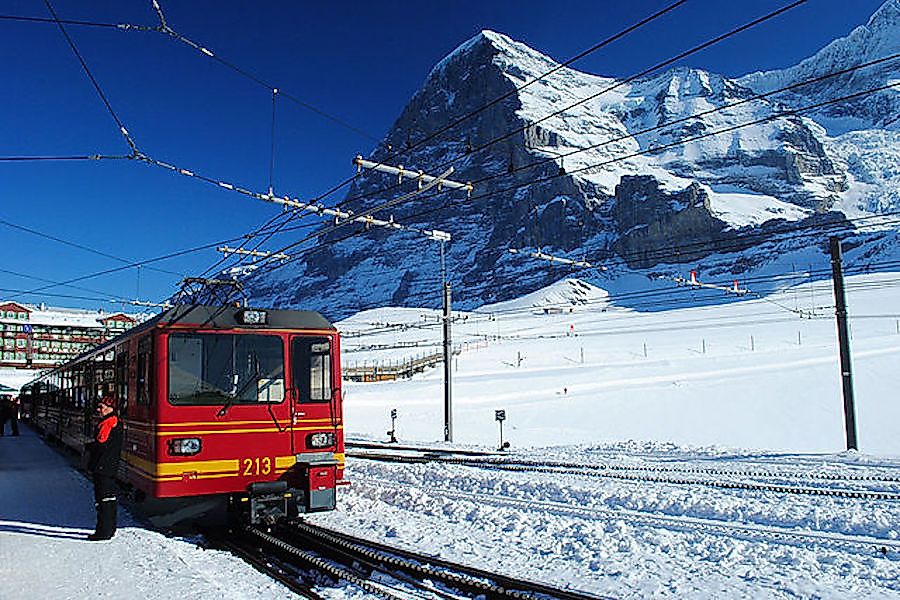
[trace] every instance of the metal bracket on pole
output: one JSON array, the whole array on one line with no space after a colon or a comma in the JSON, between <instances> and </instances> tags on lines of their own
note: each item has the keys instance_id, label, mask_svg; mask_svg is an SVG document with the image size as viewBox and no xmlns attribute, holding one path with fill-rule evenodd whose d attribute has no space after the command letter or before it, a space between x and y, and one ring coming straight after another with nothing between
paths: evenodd
<instances>
[{"instance_id":1,"label":"metal bracket on pole","mask_svg":"<svg viewBox=\"0 0 900 600\"><path fill-rule=\"evenodd\" d=\"M695 270L691 270L689 279L685 279L681 277L677 277L673 278L676 284L697 288L701 288L714 289L738 295L750 294L750 289L740 288L737 280L733 280L733 285L729 287L712 284L703 283L697 280L697 273Z\"/></svg>"},{"instance_id":2,"label":"metal bracket on pole","mask_svg":"<svg viewBox=\"0 0 900 600\"><path fill-rule=\"evenodd\" d=\"M405 169L402 165L396 167L363 159L361 156L357 155L353 160L353 164L356 165L359 173L363 169L368 169L386 173L393 174L398 176L398 181L401 182L404 176L416 180L420 189L425 184L430 183L440 178L425 174L422 170L416 171ZM441 179L438 183L439 188L444 187L452 189L464 189L469 195L474 188L472 182L467 182L463 183L445 179Z\"/></svg>"},{"instance_id":3,"label":"metal bracket on pole","mask_svg":"<svg viewBox=\"0 0 900 600\"><path fill-rule=\"evenodd\" d=\"M585 268L595 268L601 270L606 270L606 267L599 265L595 265L589 262L569 259L555 256L541 252L540 250L536 252L530 252L509 247L508 252L512 254L521 254L533 258L546 261Z\"/></svg>"},{"instance_id":4,"label":"metal bracket on pole","mask_svg":"<svg viewBox=\"0 0 900 600\"><path fill-rule=\"evenodd\" d=\"M264 258L270 258L284 260L290 259L289 255L281 253L273 253L265 251L249 250L242 248L231 248L227 246L222 246L217 248L217 252L221 252L227 256L231 254L243 255Z\"/></svg>"}]
</instances>

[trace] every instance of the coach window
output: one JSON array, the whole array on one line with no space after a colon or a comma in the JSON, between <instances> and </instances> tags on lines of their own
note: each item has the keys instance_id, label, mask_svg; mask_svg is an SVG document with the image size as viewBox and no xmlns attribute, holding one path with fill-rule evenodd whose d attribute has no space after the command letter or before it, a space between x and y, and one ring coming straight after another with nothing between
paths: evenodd
<instances>
[{"instance_id":1,"label":"coach window","mask_svg":"<svg viewBox=\"0 0 900 600\"><path fill-rule=\"evenodd\" d=\"M141 405L149 405L150 401L151 377L150 360L152 345L152 339L149 335L139 341L138 345L137 368L137 403Z\"/></svg>"},{"instance_id":2,"label":"coach window","mask_svg":"<svg viewBox=\"0 0 900 600\"><path fill-rule=\"evenodd\" d=\"M127 416L128 406L128 364L129 354L127 348L123 348L121 352L116 357L115 377L116 395L122 416Z\"/></svg>"},{"instance_id":3,"label":"coach window","mask_svg":"<svg viewBox=\"0 0 900 600\"><path fill-rule=\"evenodd\" d=\"M168 395L170 403L177 405L226 405L256 403L278 403L284 400L284 358L281 338L276 336L252 334L171 334L168 339Z\"/></svg>"},{"instance_id":4,"label":"coach window","mask_svg":"<svg viewBox=\"0 0 900 600\"><path fill-rule=\"evenodd\" d=\"M295 337L292 343L292 374L293 384L298 393L298 402L330 402L332 396L330 349L330 342L328 338Z\"/></svg>"}]
</instances>

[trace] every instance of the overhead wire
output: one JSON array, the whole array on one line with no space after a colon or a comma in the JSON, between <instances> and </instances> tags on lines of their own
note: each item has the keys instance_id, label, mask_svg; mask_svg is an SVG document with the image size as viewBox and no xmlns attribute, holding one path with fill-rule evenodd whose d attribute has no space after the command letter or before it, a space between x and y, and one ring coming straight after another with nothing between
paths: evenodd
<instances>
[{"instance_id":1,"label":"overhead wire","mask_svg":"<svg viewBox=\"0 0 900 600\"><path fill-rule=\"evenodd\" d=\"M344 128L372 141L378 141L376 137L338 117L327 112L285 91L277 86L272 85L250 71L222 58L208 48L190 39L173 29L168 23L160 5L157 0L151 0L153 8L159 18L159 26L154 29L194 49L269 91L276 91L285 98L306 109Z\"/></svg>"},{"instance_id":2,"label":"overhead wire","mask_svg":"<svg viewBox=\"0 0 900 600\"><path fill-rule=\"evenodd\" d=\"M732 103L673 121L645 129L633 134L629 134L587 147L575 149L562 156L567 156L590 149L653 131L667 129L683 122L689 121L712 113L730 109L743 104L802 87L824 80L897 59L900 54L891 55L825 74ZM540 165L553 160L553 158L541 160L527 165L516 167L515 171ZM493 178L508 176L508 172L495 175L489 175L473 183L478 184ZM445 208L448 204L444 204L440 207L413 215L414 220L419 218L425 214ZM646 154L659 152L659 146L640 152ZM669 145L673 146L694 141L699 138L693 138ZM631 158L635 155L617 158L610 162ZM566 176L570 173L556 174L557 177ZM508 191L519 188L507 188L499 192ZM719 131L708 134L715 135L723 132ZM591 165L585 169L596 167L598 165ZM686 252L690 247L681 247ZM834 100L842 102L845 98ZM810 107L805 107L800 110L805 110ZM553 179L552 176L545 179Z\"/></svg>"},{"instance_id":3,"label":"overhead wire","mask_svg":"<svg viewBox=\"0 0 900 600\"><path fill-rule=\"evenodd\" d=\"M245 239L245 236L241 236L176 251L155 257L132 262L124 265L87 274L64 281L56 284L28 290L18 293L14 297L35 294L58 286L71 284L137 267L142 267L153 263L171 259L216 247L223 244L232 243Z\"/></svg>"},{"instance_id":4,"label":"overhead wire","mask_svg":"<svg viewBox=\"0 0 900 600\"><path fill-rule=\"evenodd\" d=\"M67 25L85 26L103 28L113 28L123 30L149 30L153 28L125 23L117 23L62 19L56 19L41 17L37 17L22 15L0 15L0 20L10 21L29 22L48 23L52 24L61 23Z\"/></svg>"},{"instance_id":5,"label":"overhead wire","mask_svg":"<svg viewBox=\"0 0 900 600\"><path fill-rule=\"evenodd\" d=\"M82 64L83 67L90 78L100 96L110 113L116 121L127 140L130 144L132 146L133 152L137 152L136 148L127 133L127 131L121 123L99 86L84 61L81 57L62 25L57 22L67 39L70 45ZM155 9L160 19L160 27L164 32L179 38L182 41L191 45L209 56L214 56L211 52L199 45L188 40L182 36L180 36L169 27L158 3L154 0L153 3ZM591 49L582 53L551 70L550 73L551 73L574 61L607 44L624 35L623 32L596 45ZM683 3L684 2L676 2L676 3L653 15L629 29L624 31L628 32L632 31L638 27L649 22L671 10ZM259 79L257 82L262 84L273 90L273 122L274 120L274 97L277 90ZM534 79L526 84L527 85L534 83L538 79ZM210 178L199 177L202 179L212 182ZM48 0L47 2L48 7L52 12L52 5L51 7ZM802 0L794 4L801 3L806 0ZM58 19L54 11L54 18ZM782 9L780 12L787 9Z\"/></svg>"},{"instance_id":6,"label":"overhead wire","mask_svg":"<svg viewBox=\"0 0 900 600\"><path fill-rule=\"evenodd\" d=\"M621 307L634 308L653 305L663 299L677 296L694 298L695 292L709 298L718 294L708 290L700 290L686 286L671 285L666 287L609 294L605 296L579 303L577 307L581 310L593 306L604 309L611 303L620 303ZM801 274L790 272L762 275L743 279L744 283L751 286L758 283L770 283L781 281L789 283L801 280L811 281L818 276L830 275L832 271L830 267L805 272ZM556 309L573 306L570 301L562 300L558 302L548 302L537 307L531 306L491 310L475 309L471 314L507 315L532 312L536 309ZM879 267L900 268L898 261L883 261L873 265ZM867 273L866 269L847 267L844 272L849 276ZM849 290L864 286L871 288L869 283L860 284L852 282L845 287ZM786 289L779 289L769 294L769 297L785 293ZM760 302L764 301L760 296L756 296L749 302ZM900 278L893 280L888 280L891 285L900 282ZM712 279L712 283L728 283L725 281ZM422 297L433 297L433 293L430 294L423 292ZM748 301L743 298L734 297L734 301ZM664 305L671 306L672 300L666 300ZM822 289L830 289L830 284L824 284ZM801 313L790 308L790 312ZM655 281L665 281L664 277ZM641 303L640 299L650 301ZM689 301L695 303L693 299Z\"/></svg>"},{"instance_id":7,"label":"overhead wire","mask_svg":"<svg viewBox=\"0 0 900 600\"><path fill-rule=\"evenodd\" d=\"M0 218L0 225L2 225L40 237L103 257L125 263L132 262L127 259L105 252L101 251L80 243L74 242L49 234L40 231L30 227L19 225ZM153 267L149 267L149 269L163 273L173 275L183 276L185 274L172 271Z\"/></svg>"},{"instance_id":8,"label":"overhead wire","mask_svg":"<svg viewBox=\"0 0 900 600\"><path fill-rule=\"evenodd\" d=\"M50 0L44 0L45 4L69 46L81 65L82 68L90 80L96 92L106 107L109 113L116 123L121 134L131 150L132 154L137 154L137 148L128 131L121 120L112 107L107 97L98 83L84 59L66 30L64 25L60 20L51 3Z\"/></svg>"},{"instance_id":9,"label":"overhead wire","mask_svg":"<svg viewBox=\"0 0 900 600\"><path fill-rule=\"evenodd\" d=\"M713 113L733 108L746 103L766 98L776 94L806 86L826 79L831 78L900 58L900 54L891 55L825 74L729 104L680 119L645 129L633 134L629 134L584 148L578 148L562 156L567 156L603 145L644 134L652 131L668 129L675 125ZM812 105L793 111L784 112L770 116L755 122L741 124L730 129L713 131L706 134L685 140L681 140L665 146L658 146L624 157L618 157L600 165L591 165L572 172L546 177L545 180L601 166L640 155L660 152L662 150L698 140L713 135L719 135L736 129L753 125L776 118L780 118L828 104L856 97L851 95L825 102L820 105ZM491 179L508 175L508 173L488 176L475 182L476 184ZM528 168L553 160L552 158L543 160L515 169ZM444 205L429 212L434 212L448 205ZM508 188L500 191L510 191L517 188ZM423 213L418 213L414 218L420 217ZM876 88L875 92L886 88ZM865 91L860 94L871 93L871 91Z\"/></svg>"},{"instance_id":10,"label":"overhead wire","mask_svg":"<svg viewBox=\"0 0 900 600\"><path fill-rule=\"evenodd\" d=\"M102 95L102 90L100 90L99 91L99 86L96 85L96 82L91 75L91 80L95 83L95 87L97 87L98 88L98 92L101 94L101 98L103 98L105 103L107 104L107 108L111 111L111 113L115 119L116 117L117 122L117 123L121 124L120 123L117 118L109 105L108 101L105 100L105 96ZM86 64L85 66L82 59L82 63L85 68ZM274 119L274 109L273 111L273 121ZM658 148L653 150L658 151ZM796 3L794 4L800 4L800 2ZM90 75L89 71L87 71L89 75L90 77ZM786 10L788 8L786 8L782 10ZM77 51L76 49L76 53L77 55ZM529 83L533 83L533 80L532 82ZM48 5L49 7L49 2Z\"/></svg>"},{"instance_id":11,"label":"overhead wire","mask_svg":"<svg viewBox=\"0 0 900 600\"><path fill-rule=\"evenodd\" d=\"M17 156L0 156L0 162L23 162L32 161L36 162L43 161L78 161L119 160L127 160L133 158L129 155L114 155L94 154L92 155L35 155L29 156L25 155Z\"/></svg>"}]
</instances>

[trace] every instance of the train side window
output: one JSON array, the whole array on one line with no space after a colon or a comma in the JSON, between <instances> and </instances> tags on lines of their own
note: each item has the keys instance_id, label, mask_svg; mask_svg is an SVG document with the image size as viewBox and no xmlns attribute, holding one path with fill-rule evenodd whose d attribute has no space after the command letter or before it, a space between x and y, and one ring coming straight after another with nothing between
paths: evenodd
<instances>
[{"instance_id":1,"label":"train side window","mask_svg":"<svg viewBox=\"0 0 900 600\"><path fill-rule=\"evenodd\" d=\"M115 363L115 376L116 396L122 416L127 416L128 406L128 368L129 352L126 348L116 356Z\"/></svg>"},{"instance_id":2,"label":"train side window","mask_svg":"<svg viewBox=\"0 0 900 600\"><path fill-rule=\"evenodd\" d=\"M151 402L151 377L152 371L150 367L151 361L152 338L148 336L139 341L138 347L137 368L137 403L140 405L149 405Z\"/></svg>"},{"instance_id":3,"label":"train side window","mask_svg":"<svg viewBox=\"0 0 900 600\"><path fill-rule=\"evenodd\" d=\"M295 337L292 342L292 374L293 384L298 393L299 402L331 402L332 392L330 344L329 338Z\"/></svg>"}]
</instances>

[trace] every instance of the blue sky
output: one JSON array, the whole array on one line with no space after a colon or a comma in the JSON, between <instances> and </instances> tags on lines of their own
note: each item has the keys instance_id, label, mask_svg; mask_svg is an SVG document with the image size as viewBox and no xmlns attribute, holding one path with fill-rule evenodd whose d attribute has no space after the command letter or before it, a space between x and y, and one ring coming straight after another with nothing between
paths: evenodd
<instances>
[{"instance_id":1,"label":"blue sky","mask_svg":"<svg viewBox=\"0 0 900 600\"><path fill-rule=\"evenodd\" d=\"M420 3L161 1L170 26L246 70L367 133L363 136L288 101L278 102L274 183L277 192L310 199L353 173L352 156L367 153L389 128L436 61L485 27L502 32L562 61L670 3L655 0L538 2L434 1ZM116 111L143 152L161 160L262 192L269 184L271 97L266 90L185 45L158 33L72 26L66 27ZM136 162L0 163L0 221L30 228L128 260L139 260L239 236L278 213L276 207ZM0 47L4 93L0 95L0 156L80 154L127 154L128 148L55 24L0 21ZM161 300L174 290L180 274L198 274L219 258L211 249L154 265L172 273L133 269L77 283L90 291L61 287L22 297L13 291L37 288L43 283L13 273L60 281L120 266L124 263L54 242L0 223L0 297L64 306L109 307L94 298L123 297ZM881 4L881 0L810 0L807 4L686 60L685 64L732 76L794 64L866 20ZM789 2L764 0L692 0L642 30L574 64L577 69L602 75L627 76ZM156 25L149 0L57 0L52 4L62 19ZM50 16L41 0L7 0L0 15ZM55 297L48 294L83 295L86 299Z\"/></svg>"}]
</instances>

